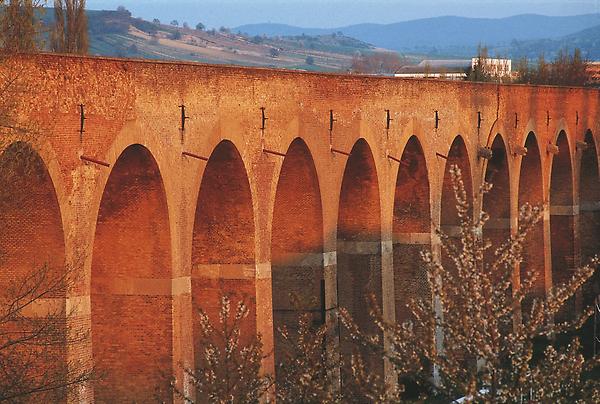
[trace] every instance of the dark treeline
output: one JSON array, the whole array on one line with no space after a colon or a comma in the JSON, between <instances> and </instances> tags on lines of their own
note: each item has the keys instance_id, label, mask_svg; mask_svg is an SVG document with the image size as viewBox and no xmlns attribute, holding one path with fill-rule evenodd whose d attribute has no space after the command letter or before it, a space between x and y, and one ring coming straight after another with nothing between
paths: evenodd
<instances>
[{"instance_id":1,"label":"dark treeline","mask_svg":"<svg viewBox=\"0 0 600 404\"><path fill-rule=\"evenodd\" d=\"M556 58L552 61L547 61L543 54L535 61L524 58L518 60L511 75L499 75L487 65L486 60L490 58L487 48L479 46L477 61L467 72L467 80L478 82L495 82L540 85L579 86L593 85L591 74L588 68L590 62L584 58L580 49L576 48L572 53L567 50L560 50Z\"/></svg>"},{"instance_id":2,"label":"dark treeline","mask_svg":"<svg viewBox=\"0 0 600 404\"><path fill-rule=\"evenodd\" d=\"M519 75L516 82L523 84L558 85L571 86L584 86L590 83L590 75L587 67L588 61L583 58L580 49L575 49L572 54L567 51L561 50L555 60L551 62L547 62L542 54L534 65L530 64L526 58L520 60L517 65Z\"/></svg>"}]
</instances>

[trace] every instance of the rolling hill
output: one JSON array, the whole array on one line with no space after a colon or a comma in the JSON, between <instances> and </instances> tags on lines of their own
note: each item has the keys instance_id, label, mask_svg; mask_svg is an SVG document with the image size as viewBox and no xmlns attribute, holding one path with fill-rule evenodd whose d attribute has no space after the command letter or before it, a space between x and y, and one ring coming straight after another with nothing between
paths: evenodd
<instances>
[{"instance_id":1,"label":"rolling hill","mask_svg":"<svg viewBox=\"0 0 600 404\"><path fill-rule=\"evenodd\" d=\"M585 29L581 31L555 39L548 39L524 41L513 41L507 49L500 48L495 50L496 53L509 55L514 58L525 57L532 59L537 57L543 53L546 58L551 59L555 57L559 50L564 49L572 51L573 49L578 48L582 51L583 56L591 60L600 60L600 25Z\"/></svg>"},{"instance_id":2,"label":"rolling hill","mask_svg":"<svg viewBox=\"0 0 600 404\"><path fill-rule=\"evenodd\" d=\"M545 39L557 39L600 24L600 16L594 14L560 17L527 14L500 19L455 17L451 16L422 19L391 24L362 24L330 29L320 29L304 28L275 24L259 24L239 26L233 30L254 35L276 36L289 35L323 35L341 31L346 35L377 46L403 52L413 52L431 54L449 54L459 56L471 56L479 43L493 46L510 44L513 40L522 41Z\"/></svg>"},{"instance_id":3,"label":"rolling hill","mask_svg":"<svg viewBox=\"0 0 600 404\"><path fill-rule=\"evenodd\" d=\"M480 42L488 44L491 55L503 55L514 59L522 57L535 58L542 52L550 60L562 49L580 48L589 59L600 59L600 16L586 15L570 17L547 17L535 15L523 15L501 19L476 19L457 17L444 17L418 20L389 25L363 24L336 29L307 29L277 24L246 25L233 30L206 31L151 22L132 17L128 10L110 11L88 10L90 42L90 54L104 56L189 61L321 71L347 71L357 51L363 54L391 49L404 53L408 60L418 61L426 56L470 58L475 55ZM49 26L53 24L53 9L48 9L41 17L44 23Z\"/></svg>"},{"instance_id":4,"label":"rolling hill","mask_svg":"<svg viewBox=\"0 0 600 404\"><path fill-rule=\"evenodd\" d=\"M343 71L348 69L356 52L370 52L376 50L373 46L359 40L336 34L277 38L249 37L227 31L206 31L151 22L132 17L128 10L114 11L87 10L90 45L89 53L93 55L137 58L190 61L220 64L228 64L322 71ZM47 9L42 16L43 23L49 27L53 24L53 9Z\"/></svg>"}]
</instances>

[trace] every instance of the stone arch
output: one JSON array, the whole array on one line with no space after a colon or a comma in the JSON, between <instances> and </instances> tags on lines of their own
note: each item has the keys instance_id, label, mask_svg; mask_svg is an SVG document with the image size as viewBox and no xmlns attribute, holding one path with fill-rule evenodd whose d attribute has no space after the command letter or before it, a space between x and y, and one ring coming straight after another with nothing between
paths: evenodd
<instances>
[{"instance_id":1,"label":"stone arch","mask_svg":"<svg viewBox=\"0 0 600 404\"><path fill-rule=\"evenodd\" d=\"M51 338L43 331L27 349L28 356L19 352L25 345L7 346L2 350L3 359L9 361L16 371L23 372L20 376L25 383L47 382L39 380L40 374L50 378L63 377L63 372L67 370L66 344L42 346L46 341L59 341L66 336L66 321L61 312L66 294L65 277L66 273L65 241L60 207L55 187L46 164L36 150L29 143L18 141L11 144L0 153L0 291L0 298L4 303L15 300L25 290L34 286L34 281L46 277L33 293L24 298L34 298L40 293L47 293L42 299L36 299L35 304L27 306L18 313L23 317L3 322L0 326L0 346L24 331L30 337L39 326L35 319L49 314L53 319L40 325L53 328L60 333ZM62 390L35 395L28 398L33 402L60 402L65 400L67 392ZM35 344L38 350L32 355Z\"/></svg>"},{"instance_id":2,"label":"stone arch","mask_svg":"<svg viewBox=\"0 0 600 404\"><path fill-rule=\"evenodd\" d=\"M584 140L587 146L581 153L579 196L580 215L579 216L579 228L582 264L586 264L590 258L594 256L600 252L600 175L599 177L600 165L598 159L598 149L592 133L589 129L586 133ZM589 307L594 303L594 299L600 294L600 270L597 269L594 275L583 288L583 303L585 307Z\"/></svg>"},{"instance_id":3,"label":"stone arch","mask_svg":"<svg viewBox=\"0 0 600 404\"><path fill-rule=\"evenodd\" d=\"M347 309L361 329L371 333L377 332L370 317L367 296L373 293L381 308L382 300L381 249L381 216L378 178L374 159L370 147L364 139L360 139L354 146L345 168L339 202L337 241L337 264L338 306ZM340 345L342 355L348 364L353 347L346 330L342 328ZM367 358L368 366L371 371L383 373L383 362L370 353L363 352Z\"/></svg>"},{"instance_id":4,"label":"stone arch","mask_svg":"<svg viewBox=\"0 0 600 404\"><path fill-rule=\"evenodd\" d=\"M524 242L522 254L523 254L522 261L520 265L520 276L521 280L525 279L527 273L531 272L536 278L532 289L530 295L523 300L523 315L527 316L531 306L533 298L543 298L545 295L545 258L544 227L543 220L540 220L530 232ZM526 138L524 146L527 150L527 154L522 157L519 178L518 204L519 208L526 203L536 206L543 206L544 200L542 167L540 151L535 133L530 131Z\"/></svg>"},{"instance_id":5,"label":"stone arch","mask_svg":"<svg viewBox=\"0 0 600 404\"><path fill-rule=\"evenodd\" d=\"M511 214L510 205L510 177L508 161L508 151L504 140L500 134L497 134L493 141L491 146L492 152L492 157L487 163L485 173L485 181L492 185L492 189L483 196L483 211L489 215L489 220L483 229L483 236L491 241L494 247L487 251L493 254L493 250L510 237Z\"/></svg>"},{"instance_id":6,"label":"stone arch","mask_svg":"<svg viewBox=\"0 0 600 404\"><path fill-rule=\"evenodd\" d=\"M450 236L457 235L457 226L459 223L459 219L457 215L456 202L451 176L450 169L455 164L461 171L467 197L471 204L473 201L473 192L470 160L464 139L459 135L454 140L448 153L446 162L442 189L441 210L441 226L443 231Z\"/></svg>"},{"instance_id":7,"label":"stone arch","mask_svg":"<svg viewBox=\"0 0 600 404\"><path fill-rule=\"evenodd\" d=\"M558 149L558 154L553 156L552 161L549 198L550 204L551 255L552 259L552 280L553 286L559 286L570 279L574 270L578 265L579 258L575 255L575 227L576 209L574 202L572 167L571 154L567 134L562 130L557 137L556 145ZM573 313L575 308L575 299L570 299L565 305L559 314L559 318L566 312Z\"/></svg>"},{"instance_id":8,"label":"stone arch","mask_svg":"<svg viewBox=\"0 0 600 404\"><path fill-rule=\"evenodd\" d=\"M412 298L427 299L432 297L427 278L427 273L420 256L420 252L431 245L431 227L430 186L427 166L424 153L421 144L416 136L412 136L406 144L399 166L395 189L393 225L393 257L395 301L395 319L397 324L413 318L407 305Z\"/></svg>"},{"instance_id":9,"label":"stone arch","mask_svg":"<svg viewBox=\"0 0 600 404\"><path fill-rule=\"evenodd\" d=\"M278 329L284 326L291 330L297 327L299 316L303 313L309 313L317 326L325 323L325 299L323 241L323 217L320 190L315 166L309 149L302 139L296 138L289 147L280 173L275 200L272 229L272 283L275 360L276 364L280 363L284 355L285 351ZM286 376L275 372L278 378Z\"/></svg>"},{"instance_id":10,"label":"stone arch","mask_svg":"<svg viewBox=\"0 0 600 404\"><path fill-rule=\"evenodd\" d=\"M256 276L253 203L248 177L241 155L231 141L225 140L218 144L211 154L203 175L196 207L193 232L191 280L192 290L192 301L194 310L201 309L207 313L214 324L218 324L218 314L221 296L228 295L234 303L242 299L250 310L250 314L244 321L242 332L244 337L254 336L256 328L255 280ZM195 359L196 367L202 364L202 355L199 351L200 345L201 326L198 315L193 314L193 328Z\"/></svg>"},{"instance_id":11,"label":"stone arch","mask_svg":"<svg viewBox=\"0 0 600 404\"><path fill-rule=\"evenodd\" d=\"M108 179L99 208L93 252L91 287L92 347L95 368L100 376L94 383L94 396L97 401L125 400L130 401L153 400L159 390L162 395L161 399L169 401L169 378L172 373L172 346L171 247L168 209L162 178L156 162L148 149L136 143L126 148L117 160Z\"/></svg>"},{"instance_id":12,"label":"stone arch","mask_svg":"<svg viewBox=\"0 0 600 404\"><path fill-rule=\"evenodd\" d=\"M29 273L35 266L45 264L51 265L60 272L64 270L65 260L64 236L60 208L54 184L45 163L37 152L27 142L14 142L0 154L0 219L2 236L0 240L0 262L3 267L9 262L14 266L10 272L16 275ZM4 270L1 274L8 274Z\"/></svg>"},{"instance_id":13,"label":"stone arch","mask_svg":"<svg viewBox=\"0 0 600 404\"><path fill-rule=\"evenodd\" d=\"M451 169L454 165L460 169L467 199L471 206L470 212L473 212L473 202L472 181L470 163L465 142L461 136L457 136L453 142L447 156L447 161L445 166L441 197L441 213L440 222L442 232L451 238L456 239L460 234L460 220L458 216L457 203L452 180ZM449 258L448 254L441 249L441 262L445 270L453 274L457 274L457 269L453 260ZM475 358L467 356L465 364L469 366L474 366ZM455 347L445 345L445 349L451 350ZM461 355L467 355L464 351ZM440 342L445 343L442 339Z\"/></svg>"}]
</instances>

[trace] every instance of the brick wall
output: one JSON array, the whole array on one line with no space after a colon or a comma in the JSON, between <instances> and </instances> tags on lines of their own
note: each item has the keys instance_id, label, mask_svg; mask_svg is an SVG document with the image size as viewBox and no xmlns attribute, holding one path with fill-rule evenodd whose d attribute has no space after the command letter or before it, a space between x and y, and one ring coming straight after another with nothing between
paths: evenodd
<instances>
[{"instance_id":1,"label":"brick wall","mask_svg":"<svg viewBox=\"0 0 600 404\"><path fill-rule=\"evenodd\" d=\"M30 201L0 212L0 226L12 229L3 233L0 243L12 272L31 267L30 255L49 256L77 267L82 276L66 298L83 302L91 300L91 309L77 320L82 326L91 325L93 342L68 351L68 360L92 358L110 376L95 385L98 399L114 395L145 397L149 384L159 384L158 371L174 372L182 389L187 387L182 369L194 363L193 305L215 309L220 291L242 292L254 301L248 329L262 333L266 352L273 352L274 305L282 303L281 289L303 289L305 267L292 266L282 288L273 273L288 252L323 254L322 265L310 266L311 281L323 278L324 306L331 314L339 303L350 308L361 322L365 320L362 288L367 278L373 276L386 318L404 318L403 303L411 293L426 294L422 272L414 264L432 226L456 224L446 167L454 161L460 164L468 184L475 190L498 162L496 188L487 206L491 216L515 229L518 206L524 202L547 203L546 220L538 226L527 245L521 270L534 269L538 275L537 292L542 295L552 284L552 266L560 258L550 250L561 234L550 227L563 226L550 213L558 192L570 192L571 201L580 200L581 212L564 225L573 227L573 255L588 255L597 248L597 148L592 147L599 131L599 90L434 81L307 73L221 66L48 55L25 55L16 60L26 96L18 97L18 119L37 127L32 142L51 180L29 182ZM560 178L552 171L564 172L546 149L563 130L570 145L558 144L559 153L573 173ZM478 147L491 146L495 156L488 162L477 157ZM120 379L147 360L158 365ZM184 151L212 158L208 163L181 155ZM85 105L85 132L80 135L80 103ZM189 118L184 132L180 131L182 103ZM1 146L3 150L21 137L10 133ZM80 160L82 155L107 163L108 167ZM578 152L576 144L584 141L590 146L585 153ZM72 398L92 399L89 388ZM290 153L285 157L263 153L264 149ZM273 370L273 356L266 356L265 370ZM261 106L269 118L263 131ZM353 155L332 154L331 147ZM393 120L387 130L386 109ZM551 188L551 178L559 178L559 185ZM331 110L335 120L330 132ZM316 296L313 287L304 290Z\"/></svg>"}]
</instances>

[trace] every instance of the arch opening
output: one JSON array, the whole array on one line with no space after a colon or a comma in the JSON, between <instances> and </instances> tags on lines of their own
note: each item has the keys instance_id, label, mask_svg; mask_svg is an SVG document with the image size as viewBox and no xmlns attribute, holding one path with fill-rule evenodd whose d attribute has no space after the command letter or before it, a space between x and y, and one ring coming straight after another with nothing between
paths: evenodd
<instances>
[{"instance_id":1,"label":"arch opening","mask_svg":"<svg viewBox=\"0 0 600 404\"><path fill-rule=\"evenodd\" d=\"M483 228L483 234L484 238L490 240L494 247L487 251L491 258L494 253L494 249L498 247L504 242L509 239L511 233L510 190L510 180L506 145L503 140L501 135L497 135L494 140L491 147L493 153L492 158L488 161L485 174L485 181L492 185L492 189L483 196L483 211L489 215L489 220Z\"/></svg>"},{"instance_id":2,"label":"arch opening","mask_svg":"<svg viewBox=\"0 0 600 404\"><path fill-rule=\"evenodd\" d=\"M367 299L368 295L374 295L380 307L382 303L381 246L381 226L378 181L375 164L370 148L365 140L361 139L355 145L347 162L342 183L338 219L337 242L337 262L338 306L347 309L359 327L369 333L377 333L376 328L369 314L369 303ZM340 338L340 350L345 363L349 363L354 347L346 330L342 328ZM383 375L383 362L364 349L360 351L366 359L366 366L372 371Z\"/></svg>"},{"instance_id":3,"label":"arch opening","mask_svg":"<svg viewBox=\"0 0 600 404\"><path fill-rule=\"evenodd\" d=\"M421 251L430 248L431 242L430 187L425 156L417 137L413 136L409 140L401 158L395 190L393 226L393 255L395 302L395 319L398 324L413 319L408 304L412 299L431 299L431 293L427 277L427 272L420 256Z\"/></svg>"},{"instance_id":4,"label":"arch opening","mask_svg":"<svg viewBox=\"0 0 600 404\"><path fill-rule=\"evenodd\" d=\"M64 236L60 209L54 185L46 166L36 151L26 142L15 142L0 154L0 291L0 299L3 303L2 315L4 319L0 325L0 345L3 345L0 372L10 377L0 378L0 389L12 395L22 392L19 387L44 386L50 378L66 382L64 376L68 370L66 346L66 318L61 309L66 295L66 281L68 277L65 259ZM27 397L33 402L64 402L67 392L65 388L40 394ZM21 295L20 304L34 298L34 304L27 305L22 310L12 311L8 309L10 303L15 302ZM14 343L22 338L31 339L25 343ZM13 383L12 377L16 377L17 383ZM23 291L29 290L24 297ZM38 298L43 293L43 299Z\"/></svg>"},{"instance_id":5,"label":"arch opening","mask_svg":"<svg viewBox=\"0 0 600 404\"><path fill-rule=\"evenodd\" d=\"M192 302L194 310L201 309L208 315L214 325L218 324L218 316L222 296L230 297L233 308L241 299L251 312L241 325L241 339L250 338L256 335L256 320L255 281L256 267L255 263L254 218L251 190L246 170L240 154L232 142L223 140L214 150L209 159L203 175L196 208L192 244L192 266L191 270ZM203 365L200 316L193 315L193 335L196 369Z\"/></svg>"},{"instance_id":6,"label":"arch opening","mask_svg":"<svg viewBox=\"0 0 600 404\"><path fill-rule=\"evenodd\" d=\"M575 254L575 223L577 211L574 202L571 155L566 133L561 130L556 143L560 152L552 159L552 165L550 187L550 222L552 269L552 284L556 287L566 282L571 278L573 271L579 264L579 256ZM559 321L564 320L575 313L575 297L567 301L557 315Z\"/></svg>"},{"instance_id":7,"label":"arch opening","mask_svg":"<svg viewBox=\"0 0 600 404\"><path fill-rule=\"evenodd\" d=\"M598 151L591 131L587 131L585 138L586 148L581 155L579 202L580 209L579 222L579 229L582 263L585 264L594 256L600 252L600 179L599 175L600 167L598 159ZM594 275L583 288L583 301L584 307L588 307L592 305L596 297L600 295L600 271L598 268Z\"/></svg>"},{"instance_id":8,"label":"arch opening","mask_svg":"<svg viewBox=\"0 0 600 404\"><path fill-rule=\"evenodd\" d=\"M450 168L455 165L460 169L467 197L471 204L473 200L473 194L470 162L465 142L461 136L457 136L453 142L448 154L444 174L441 202L441 228L448 236L454 236L458 234L458 226L460 222L458 217L457 204L454 192Z\"/></svg>"},{"instance_id":9,"label":"arch opening","mask_svg":"<svg viewBox=\"0 0 600 404\"><path fill-rule=\"evenodd\" d=\"M483 228L483 236L484 240L488 240L492 243L492 247L487 250L484 258L487 263L492 263L495 258L495 250L510 238L511 232L510 185L510 179L508 163L508 153L502 136L497 134L491 146L492 152L492 157L487 163L485 174L485 182L492 185L492 189L483 195L483 211L489 215L489 219ZM503 281L508 274L504 272L492 274L492 278L499 282ZM512 323L502 323L501 328L504 333L508 333L512 327ZM512 295L512 287L506 291L507 295ZM514 270L512 274L514 280Z\"/></svg>"},{"instance_id":10,"label":"arch opening","mask_svg":"<svg viewBox=\"0 0 600 404\"><path fill-rule=\"evenodd\" d=\"M441 198L441 215L440 219L441 231L450 238L456 239L460 234L460 220L458 216L457 204L452 177L451 170L453 166L457 166L460 170L467 199L471 207L469 212L473 212L473 199L471 169L469 158L465 142L461 136L457 136L454 140L448 153L447 159L445 167ZM448 336L444 336L442 342L446 351L454 351L456 355L460 356L464 361L463 365L472 368L476 366L476 358L470 355L458 345L454 344L450 341ZM452 259L442 250L441 257L441 262L445 270L455 276L459 273ZM454 299L459 302L466 297L454 295Z\"/></svg>"},{"instance_id":11,"label":"arch opening","mask_svg":"<svg viewBox=\"0 0 600 404\"><path fill-rule=\"evenodd\" d=\"M297 328L299 317L305 313L311 316L316 327L325 323L325 293L323 239L323 219L321 197L316 169L306 144L301 139L296 139L289 148L281 170L275 198L272 232L272 285L275 352L275 363L280 364L285 356L286 348L278 330L285 326L290 332ZM278 380L286 376L278 371L284 370L276 366L276 376Z\"/></svg>"},{"instance_id":12,"label":"arch opening","mask_svg":"<svg viewBox=\"0 0 600 404\"><path fill-rule=\"evenodd\" d=\"M172 372L172 307L171 286L172 282L170 232L166 196L158 166L149 151L141 145L133 145L125 149L117 161L110 175L103 194L97 221L93 255L91 283L92 347L95 368L101 377L94 384L94 396L97 401L152 401L161 393L161 400L169 401L169 379Z\"/></svg>"},{"instance_id":13,"label":"arch opening","mask_svg":"<svg viewBox=\"0 0 600 404\"><path fill-rule=\"evenodd\" d=\"M543 220L540 220L530 232L523 243L522 258L520 265L520 276L521 280L526 279L528 272L535 276L535 281L530 294L522 301L522 313L524 318L527 318L534 298L543 298L545 295L546 271L545 267L544 226ZM518 206L521 207L527 202L533 206L543 206L543 182L540 152L535 134L531 131L527 137L525 144L528 153L522 158L519 180Z\"/></svg>"}]
</instances>

